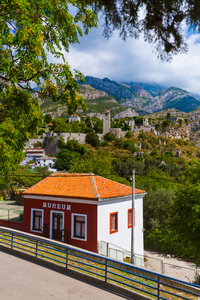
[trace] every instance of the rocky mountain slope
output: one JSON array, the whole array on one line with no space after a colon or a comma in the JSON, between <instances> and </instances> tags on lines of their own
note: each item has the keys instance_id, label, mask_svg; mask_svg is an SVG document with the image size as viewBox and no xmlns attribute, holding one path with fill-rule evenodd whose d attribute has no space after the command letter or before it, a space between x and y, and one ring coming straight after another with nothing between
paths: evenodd
<instances>
[{"instance_id":1,"label":"rocky mountain slope","mask_svg":"<svg viewBox=\"0 0 200 300\"><path fill-rule=\"evenodd\" d=\"M134 116L137 113L144 115L172 108L175 108L185 113L196 110L196 109L200 108L200 100L194 97L184 90L179 88L173 87L165 89L161 86L156 84L134 83L133 82L127 83L121 83L107 79L109 78L101 79L88 76L86 78L87 84L80 84L80 92L84 99L88 110L84 112L80 109L76 112L80 115L103 113L105 109L109 109L111 111L111 115L114 116L124 111L125 112L130 108ZM61 104L52 102L51 100L47 99L41 103L41 107L44 113L49 113L54 117L68 117L67 108ZM126 113L122 115L126 115Z\"/></svg>"},{"instance_id":2,"label":"rocky mountain slope","mask_svg":"<svg viewBox=\"0 0 200 300\"><path fill-rule=\"evenodd\" d=\"M86 78L87 85L88 84L96 89L106 92L109 95L115 98L122 106L127 107L131 107L137 111L144 114L152 113L158 111L165 109L172 108L176 108L181 111L188 112L196 109L200 107L200 101L185 90L176 87L172 87L165 89L162 86L150 84L151 85L140 83L141 84L133 83L121 83L114 81L112 81L107 78L101 79L88 76Z\"/></svg>"},{"instance_id":3,"label":"rocky mountain slope","mask_svg":"<svg viewBox=\"0 0 200 300\"><path fill-rule=\"evenodd\" d=\"M93 87L89 86L91 85L83 84L85 85L80 85L80 94L82 95L87 107L87 111L85 112L80 109L77 112L80 116L85 115L94 115L99 113L103 113L106 109L110 110L112 116L117 115L115 114L128 110L122 106L122 105L118 103L114 97L110 96L105 92L101 90L98 90ZM59 117L66 117L68 116L67 107L62 104L56 103L50 100L51 99L47 99L40 103L40 105L42 110L44 114L48 114L47 113L51 114L54 118ZM133 115L137 115L133 109L130 110L133 112Z\"/></svg>"}]
</instances>

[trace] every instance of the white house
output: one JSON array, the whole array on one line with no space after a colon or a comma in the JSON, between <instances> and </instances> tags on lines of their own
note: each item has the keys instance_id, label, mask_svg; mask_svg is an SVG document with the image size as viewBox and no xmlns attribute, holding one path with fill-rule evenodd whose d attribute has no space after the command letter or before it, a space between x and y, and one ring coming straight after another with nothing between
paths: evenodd
<instances>
[{"instance_id":1,"label":"white house","mask_svg":"<svg viewBox=\"0 0 200 300\"><path fill-rule=\"evenodd\" d=\"M24 231L35 233L44 236L66 242L69 244L89 250L94 252L98 252L98 246L101 241L114 244L117 247L123 248L129 251L131 250L132 188L126 185L92 174L65 174L55 173L44 179L24 192ZM145 192L141 190L135 189L134 232L134 252L143 257L144 246L143 245L143 199Z\"/></svg>"},{"instance_id":2,"label":"white house","mask_svg":"<svg viewBox=\"0 0 200 300\"><path fill-rule=\"evenodd\" d=\"M73 115L69 116L69 123L75 121L79 121L80 123L80 117L77 115Z\"/></svg>"},{"instance_id":3,"label":"white house","mask_svg":"<svg viewBox=\"0 0 200 300\"><path fill-rule=\"evenodd\" d=\"M56 171L56 169L54 169L54 168L56 157L52 157L44 156L42 157L36 157L35 162L36 162L35 167L38 166L39 166L43 167L48 166L48 169L51 171Z\"/></svg>"}]
</instances>

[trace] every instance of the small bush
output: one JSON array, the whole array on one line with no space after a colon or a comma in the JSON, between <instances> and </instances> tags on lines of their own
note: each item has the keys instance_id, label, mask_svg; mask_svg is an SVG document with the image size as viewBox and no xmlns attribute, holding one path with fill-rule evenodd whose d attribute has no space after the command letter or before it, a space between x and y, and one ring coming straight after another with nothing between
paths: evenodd
<instances>
[{"instance_id":1,"label":"small bush","mask_svg":"<svg viewBox=\"0 0 200 300\"><path fill-rule=\"evenodd\" d=\"M86 143L90 144L94 147L96 148L97 147L100 145L100 141L98 136L97 134L93 132L90 132L86 134L86 140L85 138Z\"/></svg>"},{"instance_id":2,"label":"small bush","mask_svg":"<svg viewBox=\"0 0 200 300\"><path fill-rule=\"evenodd\" d=\"M142 132L138 135L138 139L139 138L143 140L147 139L146 138L146 136L144 132Z\"/></svg>"},{"instance_id":3,"label":"small bush","mask_svg":"<svg viewBox=\"0 0 200 300\"><path fill-rule=\"evenodd\" d=\"M194 279L193 284L200 285L200 274L196 273L194 277Z\"/></svg>"},{"instance_id":4,"label":"small bush","mask_svg":"<svg viewBox=\"0 0 200 300\"><path fill-rule=\"evenodd\" d=\"M32 145L34 146L32 147L37 148L42 148L43 147L43 143L39 141L38 141Z\"/></svg>"},{"instance_id":5,"label":"small bush","mask_svg":"<svg viewBox=\"0 0 200 300\"><path fill-rule=\"evenodd\" d=\"M168 151L164 153L165 156L170 157L174 157L174 153L172 151Z\"/></svg>"},{"instance_id":6,"label":"small bush","mask_svg":"<svg viewBox=\"0 0 200 300\"><path fill-rule=\"evenodd\" d=\"M115 134L111 132L106 133L104 136L104 140L106 141L110 141L108 142L113 141L117 138L116 137Z\"/></svg>"},{"instance_id":7,"label":"small bush","mask_svg":"<svg viewBox=\"0 0 200 300\"><path fill-rule=\"evenodd\" d=\"M43 135L44 132L45 134L45 130L44 129L40 129L38 132L38 135Z\"/></svg>"},{"instance_id":8,"label":"small bush","mask_svg":"<svg viewBox=\"0 0 200 300\"><path fill-rule=\"evenodd\" d=\"M58 140L57 145L59 148L60 149L62 149L66 147L66 143L65 143L63 138L62 137Z\"/></svg>"},{"instance_id":9,"label":"small bush","mask_svg":"<svg viewBox=\"0 0 200 300\"><path fill-rule=\"evenodd\" d=\"M158 154L158 150L156 149L152 151L150 155L153 156L159 155Z\"/></svg>"},{"instance_id":10,"label":"small bush","mask_svg":"<svg viewBox=\"0 0 200 300\"><path fill-rule=\"evenodd\" d=\"M133 133L131 131L127 131L125 135L126 138L132 138L133 137Z\"/></svg>"},{"instance_id":11,"label":"small bush","mask_svg":"<svg viewBox=\"0 0 200 300\"><path fill-rule=\"evenodd\" d=\"M124 143L124 144L123 148L128 150L132 152L132 153L137 152L138 152L138 147L135 146L135 142L132 140L126 140Z\"/></svg>"},{"instance_id":12,"label":"small bush","mask_svg":"<svg viewBox=\"0 0 200 300\"><path fill-rule=\"evenodd\" d=\"M116 148L121 149L124 147L124 142L122 138L116 138L114 145Z\"/></svg>"},{"instance_id":13,"label":"small bush","mask_svg":"<svg viewBox=\"0 0 200 300\"><path fill-rule=\"evenodd\" d=\"M100 145L100 146L105 147L109 146L109 142L107 141L103 141Z\"/></svg>"}]
</instances>

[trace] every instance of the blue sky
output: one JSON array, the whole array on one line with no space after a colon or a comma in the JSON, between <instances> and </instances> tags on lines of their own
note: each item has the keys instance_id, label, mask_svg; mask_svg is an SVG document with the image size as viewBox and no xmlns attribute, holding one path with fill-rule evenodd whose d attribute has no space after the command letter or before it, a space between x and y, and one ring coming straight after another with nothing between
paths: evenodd
<instances>
[{"instance_id":1,"label":"blue sky","mask_svg":"<svg viewBox=\"0 0 200 300\"><path fill-rule=\"evenodd\" d=\"M97 29L92 29L87 36L80 38L80 44L72 45L71 44L69 53L65 53L66 58L72 68L80 70L85 76L94 76L102 79L106 77L112 80L123 82L136 82L157 83L167 87L174 86L184 89L194 94L200 95L200 35L191 31L188 33L186 26L185 29L187 42L189 46L189 51L185 54L179 54L174 57L171 62L165 62L158 59L156 53L153 53L153 46L144 41L142 36L138 39L128 38L125 42L119 37L119 33L115 31L112 37L108 40L102 37L103 29L100 23Z\"/></svg>"}]
</instances>

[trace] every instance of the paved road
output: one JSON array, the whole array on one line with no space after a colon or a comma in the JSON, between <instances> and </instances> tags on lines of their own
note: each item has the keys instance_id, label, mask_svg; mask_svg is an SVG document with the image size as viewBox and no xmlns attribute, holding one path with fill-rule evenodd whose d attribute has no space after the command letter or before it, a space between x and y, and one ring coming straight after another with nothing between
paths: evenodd
<instances>
[{"instance_id":1,"label":"paved road","mask_svg":"<svg viewBox=\"0 0 200 300\"><path fill-rule=\"evenodd\" d=\"M0 251L0 300L44 300L49 299L54 300L78 300L82 299L97 300L119 300L124 298L83 282L62 274L22 259Z\"/></svg>"}]
</instances>

